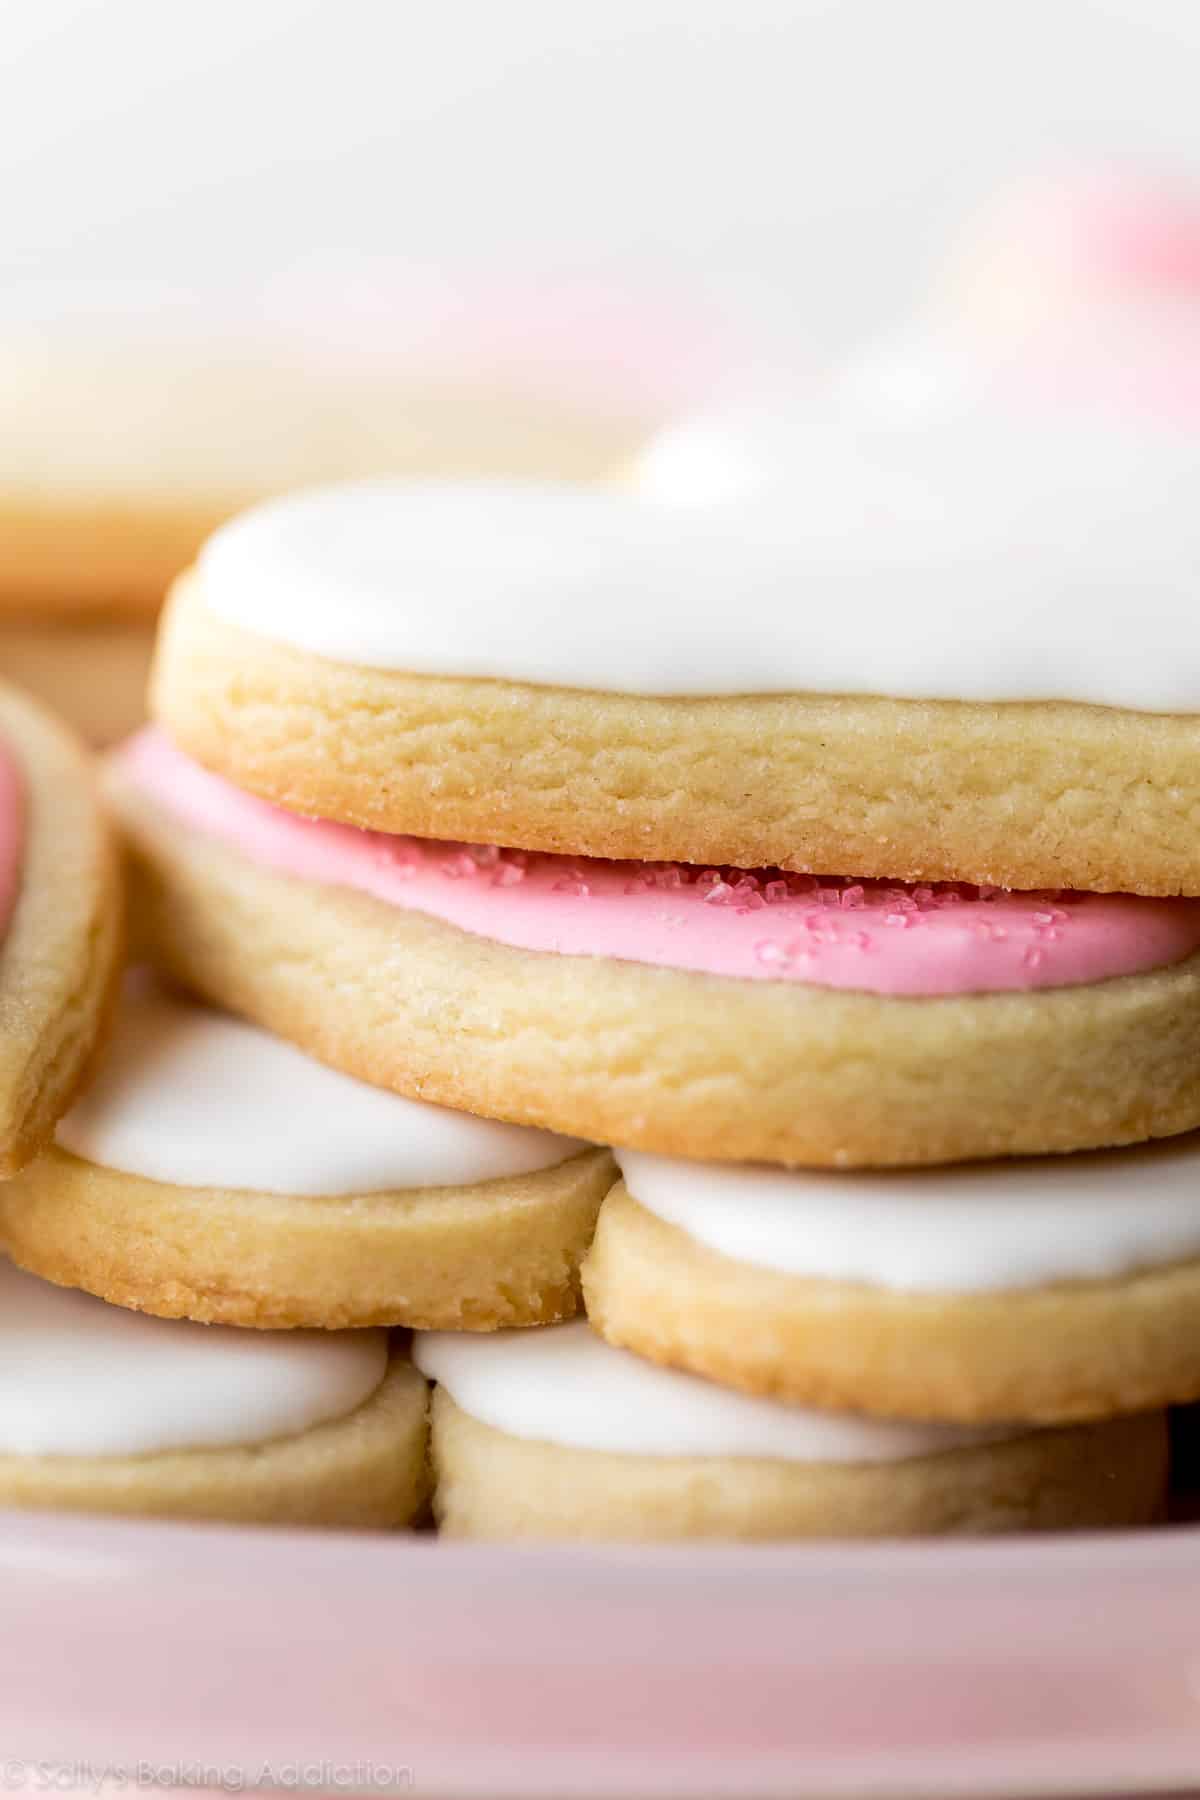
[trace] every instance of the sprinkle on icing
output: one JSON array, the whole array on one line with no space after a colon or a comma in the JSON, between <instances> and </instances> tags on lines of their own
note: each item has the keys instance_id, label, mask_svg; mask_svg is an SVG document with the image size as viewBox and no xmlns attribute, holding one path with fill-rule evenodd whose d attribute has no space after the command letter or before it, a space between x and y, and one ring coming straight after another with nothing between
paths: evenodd
<instances>
[{"instance_id":1,"label":"sprinkle on icing","mask_svg":"<svg viewBox=\"0 0 1200 1800\"><path fill-rule=\"evenodd\" d=\"M956 884L907 884L668 863L607 862L389 836L290 814L235 788L186 757L156 730L132 739L120 754L125 768L152 798L197 830L223 840L259 864L314 882L349 887L401 908L425 912L477 935L526 949L622 959L738 978L916 996L1046 989L1112 978L1172 964L1200 948L1200 901L1054 892L1022 894Z\"/></svg>"}]
</instances>

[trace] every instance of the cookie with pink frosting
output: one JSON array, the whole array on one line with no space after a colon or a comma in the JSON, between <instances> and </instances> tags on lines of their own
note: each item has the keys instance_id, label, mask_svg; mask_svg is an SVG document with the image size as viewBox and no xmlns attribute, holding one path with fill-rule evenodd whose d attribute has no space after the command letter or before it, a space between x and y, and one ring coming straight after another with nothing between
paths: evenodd
<instances>
[{"instance_id":1,"label":"cookie with pink frosting","mask_svg":"<svg viewBox=\"0 0 1200 1800\"><path fill-rule=\"evenodd\" d=\"M1179 1132L1200 1124L1200 901L1055 891L1019 894L974 886L849 880L662 862L607 862L397 836L300 816L240 790L151 730L110 758L106 784L131 846L137 929L154 958L181 980L336 1067L400 1093L586 1139L700 1158L822 1165L895 1164L1101 1146Z\"/></svg>"},{"instance_id":2,"label":"cookie with pink frosting","mask_svg":"<svg viewBox=\"0 0 1200 1800\"><path fill-rule=\"evenodd\" d=\"M1048 1160L1004 1160L939 1169L856 1173L704 1164L626 1151L618 1153L624 1178L605 1202L583 1276L590 1320L609 1342L733 1388L797 1404L883 1416L946 1421L1055 1423L1137 1412L1200 1398L1200 1141L1189 1135L1164 1143Z\"/></svg>"},{"instance_id":3,"label":"cookie with pink frosting","mask_svg":"<svg viewBox=\"0 0 1200 1800\"><path fill-rule=\"evenodd\" d=\"M1161 1514L1167 1467L1163 1413L1035 1432L1016 1423L985 1429L824 1413L723 1388L606 1344L581 1321L538 1333L501 1333L484 1340L451 1333L417 1334L414 1361L436 1384L432 1412L435 1514L445 1535L492 1540L556 1538L625 1540L863 1538L1103 1527L1151 1523Z\"/></svg>"},{"instance_id":4,"label":"cookie with pink frosting","mask_svg":"<svg viewBox=\"0 0 1200 1800\"><path fill-rule=\"evenodd\" d=\"M16 691L0 684L0 1176L11 1176L45 1145L80 1087L104 1025L118 967L122 921L122 900L116 851L86 754L54 719Z\"/></svg>"}]
</instances>

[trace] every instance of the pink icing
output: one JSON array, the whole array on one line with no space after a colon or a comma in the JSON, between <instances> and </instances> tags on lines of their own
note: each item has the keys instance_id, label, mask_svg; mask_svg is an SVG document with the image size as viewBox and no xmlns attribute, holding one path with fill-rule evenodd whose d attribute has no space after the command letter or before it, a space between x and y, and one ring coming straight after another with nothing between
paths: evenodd
<instances>
[{"instance_id":1,"label":"pink icing","mask_svg":"<svg viewBox=\"0 0 1200 1800\"><path fill-rule=\"evenodd\" d=\"M1136 168L1111 167L1060 173L1008 198L992 228L1001 243L1007 237L1047 272L1059 269L1077 285L1096 294L1121 289L1160 295L1200 296L1200 190L1184 178Z\"/></svg>"},{"instance_id":2,"label":"pink icing","mask_svg":"<svg viewBox=\"0 0 1200 1800\"><path fill-rule=\"evenodd\" d=\"M20 891L25 842L25 785L20 763L0 739L0 941L4 937L12 918Z\"/></svg>"},{"instance_id":3,"label":"pink icing","mask_svg":"<svg viewBox=\"0 0 1200 1800\"><path fill-rule=\"evenodd\" d=\"M972 287L992 306L998 295L1023 294L1026 305L1000 307L1006 341L997 345L1001 391L1014 376L1036 381L1043 396L1076 406L1119 407L1191 426L1200 410L1200 187L1181 176L1116 166L1061 172L1002 194L972 232L966 265Z\"/></svg>"},{"instance_id":4,"label":"pink icing","mask_svg":"<svg viewBox=\"0 0 1200 1800\"><path fill-rule=\"evenodd\" d=\"M1148 899L1125 895L1023 894L950 885L907 885L664 864L617 863L394 836L297 816L243 792L186 757L152 728L135 736L117 754L122 767L153 800L188 826L227 843L258 864L304 880L354 889L393 905L429 914L479 936L529 950L616 958L745 979L783 981L900 996L1041 989L1100 980L1171 964L1200 948L1200 901Z\"/></svg>"}]
</instances>

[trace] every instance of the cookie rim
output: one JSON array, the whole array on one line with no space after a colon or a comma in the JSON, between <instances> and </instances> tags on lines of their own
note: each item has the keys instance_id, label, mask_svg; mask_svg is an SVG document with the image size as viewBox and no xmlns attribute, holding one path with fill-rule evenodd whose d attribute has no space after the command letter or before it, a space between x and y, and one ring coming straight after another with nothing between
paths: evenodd
<instances>
[{"instance_id":1,"label":"cookie rim","mask_svg":"<svg viewBox=\"0 0 1200 1800\"><path fill-rule=\"evenodd\" d=\"M1200 751L1200 716L1146 713L1076 702L927 701L856 695L634 696L488 678L429 676L338 663L235 625L206 606L195 565L175 579L166 603L150 687L151 712L187 754L240 787L305 815L387 832L611 859L659 860L910 881L967 881L1029 891L1060 888L1155 895L1200 894L1200 853L1187 853L1200 792L1181 779ZM1151 810L1138 855L1126 792ZM904 823L899 826L884 807L907 782ZM1121 769L1097 782L1095 770L1120 747ZM1056 786L1042 793L1037 784L1052 748ZM581 770L602 784L600 797L584 797ZM849 829L849 811L863 801L862 827ZM1036 742L1022 741L1029 720L1039 725Z\"/></svg>"},{"instance_id":2,"label":"cookie rim","mask_svg":"<svg viewBox=\"0 0 1200 1800\"><path fill-rule=\"evenodd\" d=\"M55 1146L0 1192L0 1248L20 1267L58 1285L82 1289L107 1302L162 1317L256 1329L397 1327L480 1331L551 1323L574 1316L579 1304L578 1269L613 1171L604 1149L587 1147L542 1170L451 1187L424 1187L367 1194L291 1196L244 1189L174 1185L108 1168ZM435 1214L454 1204L462 1260L482 1263L492 1287L466 1294L443 1237L427 1242L430 1231L445 1232ZM389 1237L394 1261L412 1266L409 1295L391 1302L362 1297L372 1283L376 1297L386 1285ZM272 1283L267 1269L252 1269L246 1238L257 1237L264 1261L283 1270ZM232 1261L243 1274L237 1286L220 1273ZM413 1298L424 1281L432 1286L434 1300ZM213 1242L213 1217L221 1219L220 1254ZM229 1243L232 1229L242 1233L235 1250Z\"/></svg>"},{"instance_id":3,"label":"cookie rim","mask_svg":"<svg viewBox=\"0 0 1200 1800\"><path fill-rule=\"evenodd\" d=\"M431 1458L434 1469L433 1513L444 1536L504 1539L528 1537L622 1538L741 1537L877 1537L986 1529L974 1505L993 1507L993 1530L1148 1523L1159 1514L1165 1493L1167 1458L1165 1415L1157 1412L1040 1432L878 1464L819 1464L746 1458L652 1457L567 1447L502 1431L467 1413L439 1383L431 1399ZM1141 1449L1143 1457L1111 1455L1118 1476L1106 1493L1093 1463L1107 1446ZM790 1529L749 1529L778 1508L789 1518ZM938 1486L947 1473L968 1491L944 1496ZM866 1507L868 1529L849 1529L855 1505ZM449 1464L464 1448L470 1464L466 1472Z\"/></svg>"},{"instance_id":4,"label":"cookie rim","mask_svg":"<svg viewBox=\"0 0 1200 1800\"><path fill-rule=\"evenodd\" d=\"M1086 1422L1200 1399L1200 1344L1194 1326L1200 1299L1200 1257L1116 1277L965 1294L915 1293L763 1269L716 1252L642 1206L621 1180L606 1198L582 1275L589 1320L605 1340L647 1358L749 1393L818 1408L968 1425L1021 1421L1031 1426Z\"/></svg>"},{"instance_id":5,"label":"cookie rim","mask_svg":"<svg viewBox=\"0 0 1200 1800\"><path fill-rule=\"evenodd\" d=\"M0 733L18 761L26 782L26 835L18 898L8 930L0 944L0 1011L5 1027L0 1039L0 1176L11 1176L49 1142L56 1123L84 1083L115 1008L124 936L123 895L115 836L104 811L95 774L82 747L46 710L5 683L0 686ZM63 965L47 975L47 963L57 956Z\"/></svg>"}]
</instances>

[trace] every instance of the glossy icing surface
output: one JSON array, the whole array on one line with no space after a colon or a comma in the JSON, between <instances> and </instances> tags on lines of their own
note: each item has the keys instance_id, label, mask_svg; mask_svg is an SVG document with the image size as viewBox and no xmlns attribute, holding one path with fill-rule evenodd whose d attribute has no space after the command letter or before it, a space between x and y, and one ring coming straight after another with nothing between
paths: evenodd
<instances>
[{"instance_id":1,"label":"glossy icing surface","mask_svg":"<svg viewBox=\"0 0 1200 1800\"><path fill-rule=\"evenodd\" d=\"M474 677L639 695L849 694L970 701L1072 701L1153 711L1200 712L1200 664L1190 645L1195 569L1200 562L1200 443L1191 432L1096 430L1091 421L1066 421L1055 431L965 429L958 413L948 425L869 438L806 420L785 455L771 440L760 490L737 506L679 510L651 505L631 494L535 484L376 482L316 490L258 506L216 532L199 559L203 603L231 624L337 663L435 676Z\"/></svg>"},{"instance_id":2,"label":"glossy icing surface","mask_svg":"<svg viewBox=\"0 0 1200 1800\"><path fill-rule=\"evenodd\" d=\"M413 1360L426 1375L442 1384L462 1411L502 1432L572 1448L646 1456L762 1458L815 1463L871 1463L920 1457L1018 1433L879 1420L807 1410L736 1392L689 1374L661 1367L606 1343L583 1321L531 1331L414 1334Z\"/></svg>"},{"instance_id":3,"label":"glossy icing surface","mask_svg":"<svg viewBox=\"0 0 1200 1800\"><path fill-rule=\"evenodd\" d=\"M1126 1149L1076 1155L873 1173L708 1165L630 1151L616 1153L628 1188L641 1205L704 1245L738 1262L798 1276L917 1293L980 1293L1035 1288L1061 1281L1110 1279L1200 1255L1200 1137L1193 1135Z\"/></svg>"},{"instance_id":4,"label":"glossy icing surface","mask_svg":"<svg viewBox=\"0 0 1200 1800\"><path fill-rule=\"evenodd\" d=\"M156 1318L109 1305L93 1296L47 1283L0 1260L0 1455L126 1456L265 1443L347 1415L367 1399L382 1379L388 1361L384 1332L254 1331Z\"/></svg>"}]
</instances>

